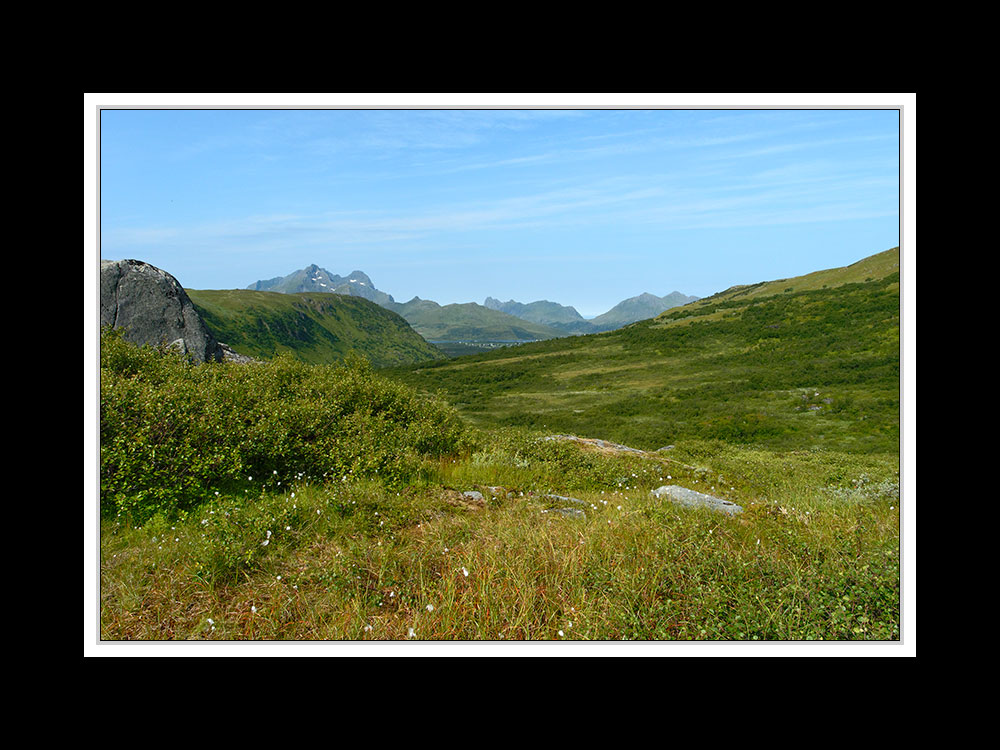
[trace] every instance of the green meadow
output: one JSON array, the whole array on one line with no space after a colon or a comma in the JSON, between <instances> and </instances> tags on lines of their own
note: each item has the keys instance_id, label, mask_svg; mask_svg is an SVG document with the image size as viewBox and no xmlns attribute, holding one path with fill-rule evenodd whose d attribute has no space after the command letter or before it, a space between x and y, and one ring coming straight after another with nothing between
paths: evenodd
<instances>
[{"instance_id":1,"label":"green meadow","mask_svg":"<svg viewBox=\"0 0 1000 750\"><path fill-rule=\"evenodd\" d=\"M757 641L899 641L901 624L899 275L896 249L845 269L736 288L609 333L555 339L412 365L376 367L357 355L335 365L308 364L285 354L252 364L193 364L169 349L132 346L112 332L101 341L100 627L102 640ZM735 502L743 511L732 516L671 503L651 491L674 484Z\"/></svg>"},{"instance_id":2,"label":"green meadow","mask_svg":"<svg viewBox=\"0 0 1000 750\"><path fill-rule=\"evenodd\" d=\"M697 302L609 333L536 342L453 359L390 369L387 375L450 401L472 423L484 426L514 426L597 437L651 450L687 439L719 440L737 444L751 443L777 449L827 449L859 454L899 452L899 272L883 262L884 277L872 278L869 266L861 270L869 280L855 281L843 272L828 273L827 285L807 284L801 289L791 280L774 286L789 289L767 296L738 291Z\"/></svg>"}]
</instances>

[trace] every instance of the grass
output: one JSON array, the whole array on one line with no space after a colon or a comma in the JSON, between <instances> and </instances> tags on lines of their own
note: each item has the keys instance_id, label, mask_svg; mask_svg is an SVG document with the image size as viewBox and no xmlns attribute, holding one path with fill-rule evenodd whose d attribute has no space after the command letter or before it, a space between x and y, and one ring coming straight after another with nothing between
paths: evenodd
<instances>
[{"instance_id":1,"label":"grass","mask_svg":"<svg viewBox=\"0 0 1000 750\"><path fill-rule=\"evenodd\" d=\"M894 640L899 638L899 476L891 461L817 452L786 454L701 443L678 447L669 455L602 455L577 445L535 440L525 433L507 432L486 440L486 450L425 462L420 480L396 495L375 482L288 477L280 490L273 476L250 496L217 498L181 519L155 518L136 529L119 518L102 521L101 580L101 636L107 640L205 639L210 640L760 640ZM648 490L665 483L679 483L741 503L746 512L733 518L658 501ZM568 518L551 511L568 504L544 496L553 493L583 500L586 518ZM461 492L476 488L484 500L467 499Z\"/></svg>"},{"instance_id":2,"label":"grass","mask_svg":"<svg viewBox=\"0 0 1000 750\"><path fill-rule=\"evenodd\" d=\"M484 427L507 425L594 436L651 450L684 439L714 439L791 450L804 446L855 453L899 452L899 273L871 281L757 297L724 298L701 306L700 301L614 332L531 343L450 360L388 369L386 374L422 391L437 394L452 403L470 422Z\"/></svg>"}]
</instances>

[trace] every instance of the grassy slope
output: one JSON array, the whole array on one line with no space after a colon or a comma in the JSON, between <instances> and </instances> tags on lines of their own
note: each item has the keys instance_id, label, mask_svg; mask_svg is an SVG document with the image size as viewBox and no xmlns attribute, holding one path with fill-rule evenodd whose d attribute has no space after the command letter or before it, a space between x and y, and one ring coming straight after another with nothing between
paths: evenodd
<instances>
[{"instance_id":1,"label":"grassy slope","mask_svg":"<svg viewBox=\"0 0 1000 750\"><path fill-rule=\"evenodd\" d=\"M844 284L865 282L883 278L900 271L900 261L899 248L897 247L867 257L847 266L813 272L802 276L733 287L710 297L704 298L679 309L690 309L716 302L739 299L751 299L789 292L796 292L838 287ZM669 310L672 315L678 310Z\"/></svg>"},{"instance_id":2,"label":"grassy slope","mask_svg":"<svg viewBox=\"0 0 1000 750\"><path fill-rule=\"evenodd\" d=\"M195 306L217 338L233 347L237 352L258 358L270 358L282 352L289 352L302 361L312 364L321 364L342 361L351 350L364 354L376 367L440 359L444 355L415 332L396 314L360 297L317 293L287 294L246 290L186 290Z\"/></svg>"},{"instance_id":3,"label":"grassy slope","mask_svg":"<svg viewBox=\"0 0 1000 750\"><path fill-rule=\"evenodd\" d=\"M820 447L858 452L899 452L899 308L898 251L889 251L848 267L752 287L743 287L666 312L654 320L640 322L614 332L535 343L432 364L392 370L392 375L421 389L439 391L477 424L526 426L599 437L652 450L683 438L711 438L783 448Z\"/></svg>"},{"instance_id":4,"label":"grassy slope","mask_svg":"<svg viewBox=\"0 0 1000 750\"><path fill-rule=\"evenodd\" d=\"M397 494L374 483L282 475L247 481L247 493L213 500L185 519L154 520L139 528L124 519L103 520L101 555L101 634L103 639L483 640L898 640L900 636L899 479L889 461L821 452L779 454L736 447L692 445L667 457L601 456L564 444L493 440L472 455L428 464L423 479ZM661 502L648 492L666 482L725 496L746 508L741 516L729 517ZM550 491L584 500L585 518L572 519L551 512L565 505L542 496ZM485 500L466 500L459 491L480 489ZM248 552L234 564L225 564L234 549Z\"/></svg>"}]
</instances>

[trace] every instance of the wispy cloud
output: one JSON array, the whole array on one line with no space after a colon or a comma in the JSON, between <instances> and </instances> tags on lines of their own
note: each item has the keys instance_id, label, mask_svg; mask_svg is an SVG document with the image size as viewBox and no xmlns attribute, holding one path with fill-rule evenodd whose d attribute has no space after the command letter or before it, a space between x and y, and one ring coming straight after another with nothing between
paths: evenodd
<instances>
[{"instance_id":1,"label":"wispy cloud","mask_svg":"<svg viewBox=\"0 0 1000 750\"><path fill-rule=\"evenodd\" d=\"M772 239L797 233L765 228L840 221L839 234L866 219L892 217L898 213L898 163L891 117L826 113L528 110L274 111L270 112L178 115L158 119L122 114L102 156L102 251L108 256L183 258L195 278L209 262L224 267L251 258L261 269L302 257L355 257L390 270L393 263L474 265L489 258L516 256L538 263L565 261L568 254L597 268L628 254L657 256L656 250L690 230L718 239L713 230L752 226L756 231L743 233L771 252ZM893 221L880 222L891 244Z\"/></svg>"}]
</instances>

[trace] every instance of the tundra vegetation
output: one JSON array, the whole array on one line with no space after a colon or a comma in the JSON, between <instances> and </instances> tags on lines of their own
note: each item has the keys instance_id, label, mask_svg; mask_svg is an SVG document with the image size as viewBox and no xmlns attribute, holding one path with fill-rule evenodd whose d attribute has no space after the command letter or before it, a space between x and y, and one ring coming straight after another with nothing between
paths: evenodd
<instances>
[{"instance_id":1,"label":"tundra vegetation","mask_svg":"<svg viewBox=\"0 0 1000 750\"><path fill-rule=\"evenodd\" d=\"M254 364L193 363L166 348L136 347L109 330L101 338L100 626L102 639L565 640L719 641L894 640L900 639L899 274L865 271L865 279L801 285L786 279L771 294L752 287L693 303L611 333L558 339L404 368L376 369L356 355L337 365L311 365L284 355ZM744 511L732 516L671 504L650 491L673 483L738 503ZM567 434L612 440L639 450L555 438Z\"/></svg>"}]
</instances>

